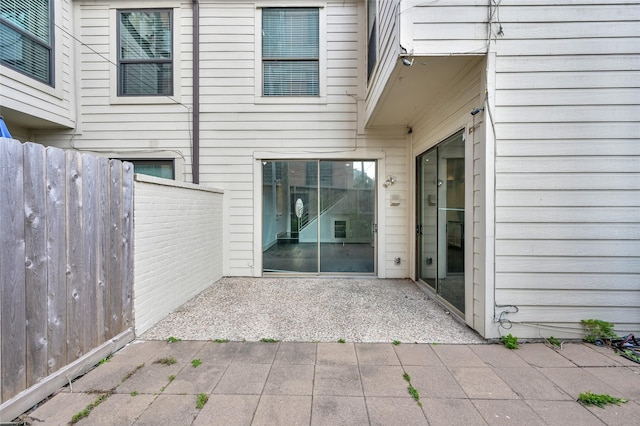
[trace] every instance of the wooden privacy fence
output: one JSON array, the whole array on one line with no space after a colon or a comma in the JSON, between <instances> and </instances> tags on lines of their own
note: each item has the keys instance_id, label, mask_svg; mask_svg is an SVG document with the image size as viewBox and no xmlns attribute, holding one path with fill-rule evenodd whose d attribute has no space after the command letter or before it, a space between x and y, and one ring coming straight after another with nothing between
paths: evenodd
<instances>
[{"instance_id":1,"label":"wooden privacy fence","mask_svg":"<svg viewBox=\"0 0 640 426\"><path fill-rule=\"evenodd\" d=\"M5 402L26 389L47 380L56 373L122 334L132 327L132 293L133 271L132 243L133 217L133 164L91 155L7 139L0 139L0 367L2 379L0 383L0 402Z\"/></svg>"}]
</instances>

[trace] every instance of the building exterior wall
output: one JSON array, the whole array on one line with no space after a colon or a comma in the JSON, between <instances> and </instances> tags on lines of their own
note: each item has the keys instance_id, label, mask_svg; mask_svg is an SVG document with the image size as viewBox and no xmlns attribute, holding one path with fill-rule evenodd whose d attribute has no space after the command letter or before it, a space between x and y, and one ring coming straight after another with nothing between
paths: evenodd
<instances>
[{"instance_id":1,"label":"building exterior wall","mask_svg":"<svg viewBox=\"0 0 640 426\"><path fill-rule=\"evenodd\" d=\"M640 322L639 288L640 276L640 145L640 104L638 95L640 88L640 3L630 2L543 2L541 6L523 6L511 1L502 3L499 14L504 33L495 43L495 105L493 113L496 134L495 213L495 299L497 305L516 305L520 310L505 317L515 322L542 323L541 329L514 325L514 334L531 337L581 334L580 319L597 318L615 323L621 333L636 330Z\"/></svg>"},{"instance_id":2,"label":"building exterior wall","mask_svg":"<svg viewBox=\"0 0 640 426\"><path fill-rule=\"evenodd\" d=\"M222 235L223 195L221 191L199 186L136 174L134 192L134 307L136 335L139 335L222 277Z\"/></svg>"},{"instance_id":3,"label":"building exterior wall","mask_svg":"<svg viewBox=\"0 0 640 426\"><path fill-rule=\"evenodd\" d=\"M275 5L271 0L251 1L200 1L200 183L224 189L222 275L261 275L262 231L261 163L265 160L330 159L372 159L378 161L378 277L413 277L415 273L415 157L457 130L465 127L473 162L468 168L471 177L472 237L470 260L472 309L464 320L486 337L498 337L509 325L521 337L540 337L542 330L559 338L580 335L579 320L591 316L617 323L621 332L640 327L638 300L640 165L639 2L623 0L613 3L600 0L563 1L533 0L525 5L517 1L454 0L449 2L377 1L377 64L367 82L367 26L364 0L329 0L321 2L321 61L320 96L313 99L272 99L261 97L261 7ZM62 130L19 127L17 133L41 143L123 158L160 156L177 160L177 180L192 181L193 129L192 3L169 0L154 3L152 7L174 9L175 91L172 96L152 99L124 99L116 96L116 10L150 6L147 1L82 1L57 2L60 51L55 95L16 77L2 67L2 104L50 122ZM407 81L417 82L416 75L425 82L420 104L406 105L392 92L407 89ZM399 60L403 46L414 59L412 81ZM383 111L406 109L398 121L385 120ZM310 3L284 0L277 5L298 6ZM381 185L388 176L398 177L394 186ZM470 110L484 105L484 111L471 117ZM391 196L400 196L400 205L391 205Z\"/></svg>"}]
</instances>

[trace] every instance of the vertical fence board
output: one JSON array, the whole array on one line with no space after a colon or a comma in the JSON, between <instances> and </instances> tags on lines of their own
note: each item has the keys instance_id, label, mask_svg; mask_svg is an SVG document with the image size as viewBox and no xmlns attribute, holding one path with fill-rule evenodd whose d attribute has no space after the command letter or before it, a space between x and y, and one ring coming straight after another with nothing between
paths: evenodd
<instances>
[{"instance_id":1,"label":"vertical fence board","mask_svg":"<svg viewBox=\"0 0 640 426\"><path fill-rule=\"evenodd\" d=\"M122 331L127 328L132 326L132 307L133 285L133 255L132 251L133 243L133 191L134 187L133 178L133 163L124 162L123 165L123 177L122 181L123 201L123 220L122 225L123 233L122 277L123 288L122 297Z\"/></svg>"},{"instance_id":2,"label":"vertical fence board","mask_svg":"<svg viewBox=\"0 0 640 426\"><path fill-rule=\"evenodd\" d=\"M46 200L45 151L43 145L28 143L23 146L25 155L24 159L25 245L25 285L26 291L27 345L27 386L30 386L45 378L48 374L47 357L47 265L46 238Z\"/></svg>"},{"instance_id":3,"label":"vertical fence board","mask_svg":"<svg viewBox=\"0 0 640 426\"><path fill-rule=\"evenodd\" d=\"M90 352L132 325L133 255L133 168L131 164L60 149L0 138L0 373L0 402L13 398L29 387L38 388L66 365Z\"/></svg>"},{"instance_id":4,"label":"vertical fence board","mask_svg":"<svg viewBox=\"0 0 640 426\"><path fill-rule=\"evenodd\" d=\"M23 150L21 144L5 140L0 145L0 156L2 163L0 170L0 204L3 208L0 212L0 284L0 314L2 318L0 322L2 340L1 354L2 401L6 400L26 387L26 329L25 270L23 168Z\"/></svg>"},{"instance_id":5,"label":"vertical fence board","mask_svg":"<svg viewBox=\"0 0 640 426\"><path fill-rule=\"evenodd\" d=\"M102 343L98 341L94 319L96 314L97 270L97 219L98 210L97 203L97 158L91 155L82 154L82 230L81 234L82 242L82 263L81 284L85 293L83 299L83 321L86 325L83 328L82 342L83 354Z\"/></svg>"},{"instance_id":6,"label":"vertical fence board","mask_svg":"<svg viewBox=\"0 0 640 426\"><path fill-rule=\"evenodd\" d=\"M110 160L110 221L109 252L108 287L109 301L107 309L108 317L108 333L107 338L111 338L118 334L122 327L122 271L120 267L122 256L122 164L119 160Z\"/></svg>"},{"instance_id":7,"label":"vertical fence board","mask_svg":"<svg viewBox=\"0 0 640 426\"><path fill-rule=\"evenodd\" d=\"M66 151L67 185L67 243L67 328L67 363L80 357L83 353L82 339L84 334L83 328L89 326L83 319L83 309L86 302L86 294L82 281L83 262L82 253L82 218L83 214L82 201L82 159L80 152Z\"/></svg>"},{"instance_id":8,"label":"vertical fence board","mask_svg":"<svg viewBox=\"0 0 640 426\"><path fill-rule=\"evenodd\" d=\"M66 177L65 152L61 149L49 147L46 151L47 201L46 210L47 245L48 317L48 371L50 375L66 364L66 293Z\"/></svg>"},{"instance_id":9,"label":"vertical fence board","mask_svg":"<svg viewBox=\"0 0 640 426\"><path fill-rule=\"evenodd\" d=\"M108 259L109 251L108 247L109 237L109 172L109 160L104 157L98 157L97 160L98 179L96 183L96 190L97 208L99 213L96 221L98 230L96 236L97 240L96 247L97 286L96 291L96 297L95 332L99 342L103 342L107 339L106 334L106 306L108 302L107 297L107 270L109 263Z\"/></svg>"}]
</instances>

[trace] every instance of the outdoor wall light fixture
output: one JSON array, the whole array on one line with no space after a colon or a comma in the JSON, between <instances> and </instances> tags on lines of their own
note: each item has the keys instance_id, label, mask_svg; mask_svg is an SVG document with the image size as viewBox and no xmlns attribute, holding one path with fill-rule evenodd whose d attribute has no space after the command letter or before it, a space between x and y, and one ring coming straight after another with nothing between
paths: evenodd
<instances>
[{"instance_id":1,"label":"outdoor wall light fixture","mask_svg":"<svg viewBox=\"0 0 640 426\"><path fill-rule=\"evenodd\" d=\"M482 108L475 108L469 113L473 116L477 115L479 112L484 111L484 107L480 107Z\"/></svg>"},{"instance_id":2,"label":"outdoor wall light fixture","mask_svg":"<svg viewBox=\"0 0 640 426\"><path fill-rule=\"evenodd\" d=\"M384 180L383 186L386 188L396 183L398 177L391 175L390 176L389 175L385 181Z\"/></svg>"}]
</instances>

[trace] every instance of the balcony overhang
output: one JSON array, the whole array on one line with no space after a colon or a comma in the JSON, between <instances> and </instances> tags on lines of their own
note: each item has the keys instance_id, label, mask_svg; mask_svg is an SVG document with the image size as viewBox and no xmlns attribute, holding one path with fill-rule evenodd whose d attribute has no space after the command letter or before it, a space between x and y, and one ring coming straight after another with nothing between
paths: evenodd
<instances>
[{"instance_id":1,"label":"balcony overhang","mask_svg":"<svg viewBox=\"0 0 640 426\"><path fill-rule=\"evenodd\" d=\"M474 68L484 56L424 56L422 57L413 57L411 66L403 65L402 57L398 59L386 83L377 103L373 109L366 124L368 128L412 127L415 123L434 102L441 102L446 95L464 75Z\"/></svg>"},{"instance_id":2,"label":"balcony overhang","mask_svg":"<svg viewBox=\"0 0 640 426\"><path fill-rule=\"evenodd\" d=\"M70 121L67 126L59 122L55 122L44 118L29 114L4 106L0 107L0 115L2 115L6 123L11 125L33 130L38 129L70 129L74 127Z\"/></svg>"}]
</instances>

